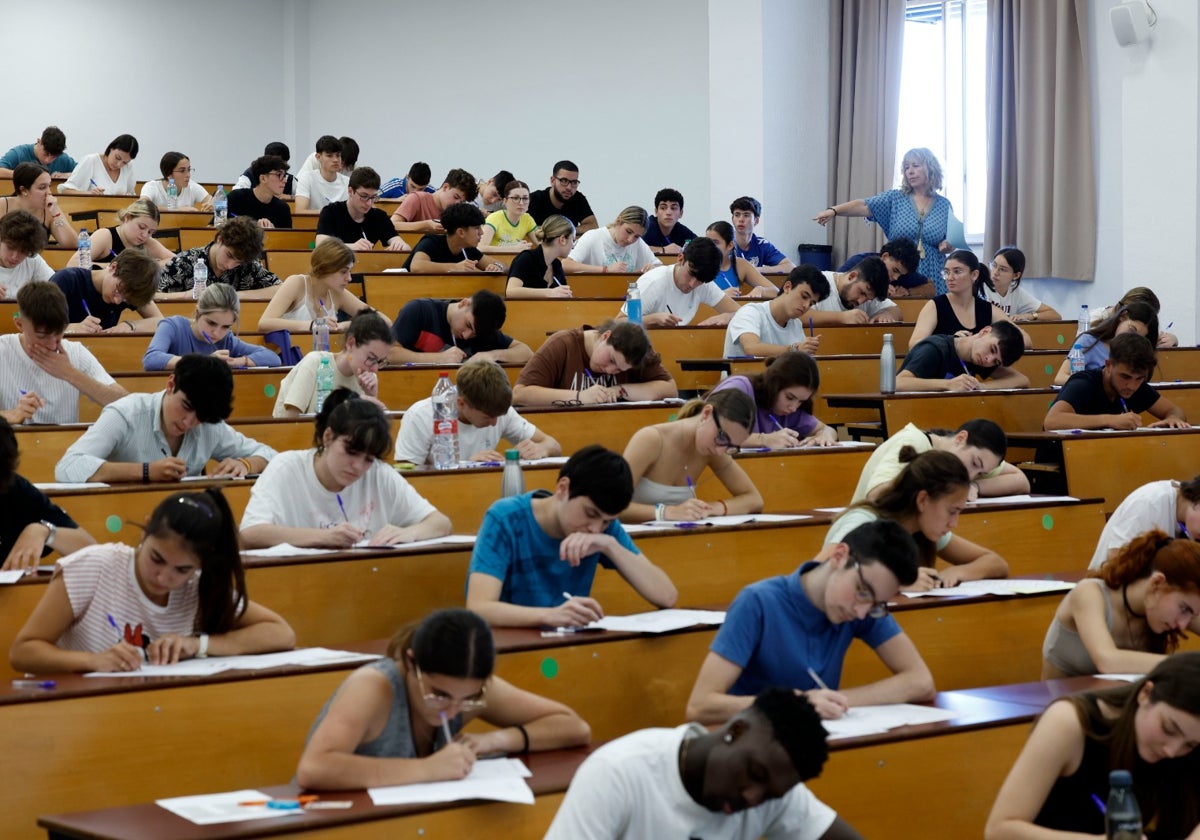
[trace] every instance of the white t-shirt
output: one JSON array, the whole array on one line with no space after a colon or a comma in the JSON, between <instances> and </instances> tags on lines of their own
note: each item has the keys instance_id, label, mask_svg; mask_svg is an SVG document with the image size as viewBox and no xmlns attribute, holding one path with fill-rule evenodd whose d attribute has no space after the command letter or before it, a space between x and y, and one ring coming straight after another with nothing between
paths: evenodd
<instances>
[{"instance_id":1,"label":"white t-shirt","mask_svg":"<svg viewBox=\"0 0 1200 840\"><path fill-rule=\"evenodd\" d=\"M662 266L661 261L655 256L649 246L639 237L627 247L617 246L607 226L584 233L578 240L568 257L580 263L597 266L610 266L619 262L626 263L628 271L636 272L648 265Z\"/></svg>"},{"instance_id":2,"label":"white t-shirt","mask_svg":"<svg viewBox=\"0 0 1200 840\"><path fill-rule=\"evenodd\" d=\"M178 202L178 208L193 207L210 197L206 190L196 182L190 182L187 186L179 191ZM161 208L166 208L168 203L166 190L160 178L144 183L140 197L148 200Z\"/></svg>"},{"instance_id":3,"label":"white t-shirt","mask_svg":"<svg viewBox=\"0 0 1200 840\"><path fill-rule=\"evenodd\" d=\"M459 418L459 453L464 460L478 452L496 450L501 438L515 444L532 437L537 431L535 426L523 418L510 406L507 412L498 419L496 425L482 428L469 425ZM404 413L395 449L395 460L422 465L429 462L433 436L433 419L432 398L425 398L411 405Z\"/></svg>"},{"instance_id":4,"label":"white t-shirt","mask_svg":"<svg viewBox=\"0 0 1200 840\"><path fill-rule=\"evenodd\" d=\"M294 179L295 197L305 197L309 199L308 210L319 210L330 203L347 200L349 177L342 173L336 173L333 181L326 181L322 176L319 170L303 169Z\"/></svg>"},{"instance_id":5,"label":"white t-shirt","mask_svg":"<svg viewBox=\"0 0 1200 840\"><path fill-rule=\"evenodd\" d=\"M1097 571L1108 559L1110 550L1119 549L1140 534L1153 529L1160 529L1169 536L1174 536L1177 529L1177 503L1178 483L1171 480L1160 480L1143 485L1132 492L1122 501L1104 526L1088 568Z\"/></svg>"},{"instance_id":6,"label":"white t-shirt","mask_svg":"<svg viewBox=\"0 0 1200 840\"><path fill-rule=\"evenodd\" d=\"M842 540L853 530L862 525L877 521L879 517L871 511L860 508L849 511L838 517L830 527L824 541L826 545L843 541ZM935 546L936 552L942 552L954 536L950 531L937 540Z\"/></svg>"},{"instance_id":7,"label":"white t-shirt","mask_svg":"<svg viewBox=\"0 0 1200 840\"><path fill-rule=\"evenodd\" d=\"M642 314L669 312L682 318L682 324L688 324L693 320L701 303L715 308L725 297L724 292L714 283L703 283L690 292L684 293L675 285L673 273L677 265L663 265L645 272L636 282L642 296ZM621 313L626 314L626 304L621 307Z\"/></svg>"},{"instance_id":8,"label":"white t-shirt","mask_svg":"<svg viewBox=\"0 0 1200 840\"><path fill-rule=\"evenodd\" d=\"M19 289L31 280L48 281L55 272L40 254L27 257L12 269L0 265L0 285L4 290L0 297L15 299Z\"/></svg>"},{"instance_id":9,"label":"white t-shirt","mask_svg":"<svg viewBox=\"0 0 1200 840\"><path fill-rule=\"evenodd\" d=\"M272 413L274 417L280 418L289 416L285 407L290 405L304 414L315 414L317 393L316 376L322 358L328 358L333 372L333 391L340 387L345 387L361 395L362 389L355 376L344 376L338 369L336 362L336 354L328 351L316 351L306 354L302 360L290 370L280 384L276 401Z\"/></svg>"},{"instance_id":10,"label":"white t-shirt","mask_svg":"<svg viewBox=\"0 0 1200 840\"><path fill-rule=\"evenodd\" d=\"M812 305L811 309L817 311L839 313L850 310L843 305L837 286L836 277L837 273L832 271L822 271L823 275L828 279L830 286L830 294L823 300ZM869 318L873 318L878 314L888 309L897 308L893 302L886 298L882 300L871 300L852 308L861 310L867 314Z\"/></svg>"},{"instance_id":11,"label":"white t-shirt","mask_svg":"<svg viewBox=\"0 0 1200 840\"><path fill-rule=\"evenodd\" d=\"M983 291L985 299L1002 310L1008 316L1033 313L1040 309L1042 302L1020 286L1010 286L1007 295L1003 296L984 286Z\"/></svg>"},{"instance_id":12,"label":"white t-shirt","mask_svg":"<svg viewBox=\"0 0 1200 840\"><path fill-rule=\"evenodd\" d=\"M21 396L20 390L38 394L46 404L37 410L29 422L37 424L66 424L79 422L80 392L71 384L50 374L37 365L21 346L19 333L0 336L0 370L4 370L4 376L0 378L0 408L7 410L16 406ZM108 386L115 382L85 345L65 339L61 343L61 352L65 353L72 366L88 377Z\"/></svg>"},{"instance_id":13,"label":"white t-shirt","mask_svg":"<svg viewBox=\"0 0 1200 840\"><path fill-rule=\"evenodd\" d=\"M166 634L193 635L199 600L199 572L181 587L169 593L167 606L160 606L149 600L137 582L134 567L134 549L120 542L86 547L60 560L56 569L62 574L74 619L69 628L55 643L59 648L76 651L99 652L140 631L144 645ZM115 629L109 621L110 615L117 624Z\"/></svg>"},{"instance_id":14,"label":"white t-shirt","mask_svg":"<svg viewBox=\"0 0 1200 840\"><path fill-rule=\"evenodd\" d=\"M814 796L804 784L798 784L784 796L730 815L709 810L694 801L683 786L678 767L679 747L685 735L698 736L708 731L693 723L672 729L658 728L638 731L609 742L592 753L578 769L544 840L685 840L692 837L707 840L756 840L761 837L794 840L817 840L829 830L838 815Z\"/></svg>"},{"instance_id":15,"label":"white t-shirt","mask_svg":"<svg viewBox=\"0 0 1200 840\"><path fill-rule=\"evenodd\" d=\"M273 458L254 485L242 519L241 529L263 524L326 529L347 522L369 534L376 532L389 524L404 528L414 525L436 511L389 463L375 460L361 478L337 493L325 489L316 476L314 462L316 449L286 451Z\"/></svg>"},{"instance_id":16,"label":"white t-shirt","mask_svg":"<svg viewBox=\"0 0 1200 840\"><path fill-rule=\"evenodd\" d=\"M762 342L771 344L786 345L804 341L806 337L801 318L790 319L783 328L776 322L770 311L770 300L759 303L743 304L731 319L727 327L724 353L724 357L735 357L748 355L742 347L740 341L742 335L748 333L757 335Z\"/></svg>"},{"instance_id":17,"label":"white t-shirt","mask_svg":"<svg viewBox=\"0 0 1200 840\"><path fill-rule=\"evenodd\" d=\"M59 193L66 189L72 189L84 192L89 192L96 187L100 187L105 195L136 195L136 180L132 162L121 169L116 180L110 178L104 165L101 154L93 152L80 160L71 174L58 188Z\"/></svg>"}]
</instances>

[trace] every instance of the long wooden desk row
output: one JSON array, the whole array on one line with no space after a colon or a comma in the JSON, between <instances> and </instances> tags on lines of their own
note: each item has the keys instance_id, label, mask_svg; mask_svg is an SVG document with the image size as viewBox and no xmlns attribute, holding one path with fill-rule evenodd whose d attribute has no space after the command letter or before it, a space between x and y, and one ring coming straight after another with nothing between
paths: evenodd
<instances>
[{"instance_id":1,"label":"long wooden desk row","mask_svg":"<svg viewBox=\"0 0 1200 840\"><path fill-rule=\"evenodd\" d=\"M814 792L867 837L891 837L898 821L920 824L925 835L943 837L979 836L994 796L1026 737L1029 722L1052 700L1077 691L1100 688L1104 683L1091 677L1065 680L940 692L932 705L955 712L951 721L898 728L886 734L835 741L821 777L809 783ZM147 840L170 837L180 840L211 840L287 834L326 838L421 836L534 838L543 836L575 771L589 751L581 749L528 756L536 798L534 806L490 803L458 803L448 806L374 807L364 792L340 792L323 797L352 800L348 811L311 811L284 819L201 827L181 819L149 802L155 797L242 788L229 777L208 785L188 785L183 773L157 774L123 803L110 794L106 810L44 817L37 822L53 837L116 840ZM929 808L927 803L930 786L953 797L954 808ZM272 796L295 796L295 786L272 786L265 789ZM271 776L260 775L245 787L258 787ZM75 808L97 807L66 796ZM14 820L23 832L31 829Z\"/></svg>"}]
</instances>

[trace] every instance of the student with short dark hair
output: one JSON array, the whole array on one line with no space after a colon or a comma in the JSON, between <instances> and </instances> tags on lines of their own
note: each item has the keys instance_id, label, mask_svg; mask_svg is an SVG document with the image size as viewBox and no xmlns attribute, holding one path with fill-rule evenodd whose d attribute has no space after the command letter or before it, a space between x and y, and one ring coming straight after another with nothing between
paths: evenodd
<instances>
[{"instance_id":1,"label":"student with short dark hair","mask_svg":"<svg viewBox=\"0 0 1200 840\"><path fill-rule=\"evenodd\" d=\"M20 163L12 173L12 195L0 198L4 202L0 217L16 210L25 210L34 216L60 247L77 248L78 236L70 220L63 212L52 190L52 177L45 167L35 163ZM0 269L7 265L8 260L0 260Z\"/></svg>"},{"instance_id":2,"label":"student with short dark hair","mask_svg":"<svg viewBox=\"0 0 1200 840\"><path fill-rule=\"evenodd\" d=\"M751 705L714 732L693 723L670 729L647 729L624 736L595 749L577 769L545 840L632 840L687 837L788 838L795 840L862 840L861 836L802 783L819 775L827 757L826 732L808 699L784 689L770 688L759 694Z\"/></svg>"},{"instance_id":3,"label":"student with short dark hair","mask_svg":"<svg viewBox=\"0 0 1200 840\"><path fill-rule=\"evenodd\" d=\"M529 212L539 224L551 215L557 214L567 217L575 226L577 234L581 236L585 233L598 227L595 215L585 195L579 191L579 167L571 160L560 160L554 164L548 187L531 193Z\"/></svg>"},{"instance_id":4,"label":"student with short dark hair","mask_svg":"<svg viewBox=\"0 0 1200 840\"><path fill-rule=\"evenodd\" d=\"M911 348L904 358L896 377L896 390L901 391L964 391L1030 387L1028 377L1011 367L1024 354L1025 344L1022 331L1009 321L999 320L977 332L960 335L940 334L930 335Z\"/></svg>"},{"instance_id":5,"label":"student with short dark hair","mask_svg":"<svg viewBox=\"0 0 1200 840\"><path fill-rule=\"evenodd\" d=\"M1111 429L1131 430L1143 426L1141 415L1145 410L1158 419L1147 428L1190 428L1184 411L1148 384L1147 380L1157 364L1155 349L1148 339L1136 333L1124 333L1111 340L1109 357L1103 368L1081 371L1071 376L1059 392L1044 420L1044 428L1048 431L1077 428L1084 429Z\"/></svg>"},{"instance_id":6,"label":"student with short dark hair","mask_svg":"<svg viewBox=\"0 0 1200 840\"><path fill-rule=\"evenodd\" d=\"M283 175L279 176L284 182L280 195L291 197L294 193L294 180L292 175L287 172L290 162L290 148L283 142L276 141L266 144L264 149L263 156L268 157L278 157L282 164L278 168L283 169ZM252 189L259 183L258 179L252 172L252 166L247 168L234 184L233 190ZM275 225L279 227L290 227L290 225ZM233 212L231 202L230 210L231 216Z\"/></svg>"},{"instance_id":7,"label":"student with short dark hair","mask_svg":"<svg viewBox=\"0 0 1200 840\"><path fill-rule=\"evenodd\" d=\"M614 403L620 400L656 400L674 398L678 393L676 384L651 346L647 333L641 325L626 321L608 321L595 328L581 328L559 331L550 336L526 364L514 387L514 403L521 405L589 405Z\"/></svg>"},{"instance_id":8,"label":"student with short dark hair","mask_svg":"<svg viewBox=\"0 0 1200 840\"><path fill-rule=\"evenodd\" d=\"M845 260L838 268L837 272L848 272L866 257L877 256L883 261L888 270L890 283L888 297L894 299L911 296L931 297L936 293L934 284L916 271L920 260L916 245L912 240L906 237L898 237L885 243L879 252L865 252L853 255Z\"/></svg>"},{"instance_id":9,"label":"student with short dark hair","mask_svg":"<svg viewBox=\"0 0 1200 840\"><path fill-rule=\"evenodd\" d=\"M792 271L796 266L770 242L754 233L754 228L758 225L762 212L761 202L749 196L743 196L733 201L730 206L731 219L735 234L734 243L736 256L754 266L762 273L783 273Z\"/></svg>"},{"instance_id":10,"label":"student with short dark hair","mask_svg":"<svg viewBox=\"0 0 1200 840\"><path fill-rule=\"evenodd\" d=\"M65 179L73 170L77 164L71 156L65 153L66 143L65 134L57 126L47 126L33 144L18 145L8 150L0 159L0 178L13 178L14 170L22 163L32 163L44 167L54 179Z\"/></svg>"},{"instance_id":11,"label":"student with short dark hair","mask_svg":"<svg viewBox=\"0 0 1200 840\"><path fill-rule=\"evenodd\" d=\"M208 283L226 283L234 287L242 300L268 300L274 295L281 280L261 263L264 241L263 229L250 217L233 218L216 230L213 241L207 245L182 251L166 264L159 275L158 288L163 300L191 300L195 269L198 262L204 262L208 271Z\"/></svg>"},{"instance_id":12,"label":"student with short dark hair","mask_svg":"<svg viewBox=\"0 0 1200 840\"><path fill-rule=\"evenodd\" d=\"M648 220L646 231L642 237L645 242L658 255L679 254L689 241L695 240L697 235L679 221L683 217L684 199L681 193L673 188L663 188L657 192L654 201L654 215Z\"/></svg>"},{"instance_id":13,"label":"student with short dark hair","mask_svg":"<svg viewBox=\"0 0 1200 840\"><path fill-rule=\"evenodd\" d=\"M637 549L617 519L632 498L633 484L628 464L620 455L595 444L577 451L562 467L553 492L537 491L495 501L488 510L478 533L468 573L466 607L480 614L491 626L581 626L604 616L601 604L589 597L597 565L615 570L643 597L658 607L673 607L678 595L668 576Z\"/></svg>"},{"instance_id":14,"label":"student with short dark hair","mask_svg":"<svg viewBox=\"0 0 1200 840\"><path fill-rule=\"evenodd\" d=\"M47 244L47 234L44 226L30 213L24 210L14 210L0 217L0 298L13 298L25 283L34 280L45 281L51 278L54 271L40 254Z\"/></svg>"},{"instance_id":15,"label":"student with short dark hair","mask_svg":"<svg viewBox=\"0 0 1200 840\"><path fill-rule=\"evenodd\" d=\"M821 553L827 559L806 561L796 572L756 582L744 588L731 605L697 677L687 705L687 719L710 725L724 722L752 704L755 693L776 685L804 693L823 718L840 718L851 706L928 701L935 695L934 679L913 643L887 611L887 602L918 578L918 554L911 535L895 521L879 520L858 526ZM891 673L889 678L839 691L845 654L855 637L869 645Z\"/></svg>"},{"instance_id":16,"label":"student with short dark hair","mask_svg":"<svg viewBox=\"0 0 1200 840\"><path fill-rule=\"evenodd\" d=\"M187 155L177 151L168 151L160 158L160 167L161 179L148 180L143 186L140 197L154 204L161 210L212 212L212 198L199 182L191 182L193 170L190 159ZM171 178L174 180L177 191L177 203L175 208L170 208L167 192Z\"/></svg>"},{"instance_id":17,"label":"student with short dark hair","mask_svg":"<svg viewBox=\"0 0 1200 840\"><path fill-rule=\"evenodd\" d=\"M386 364L393 341L390 325L379 313L368 309L357 313L346 328L344 347L339 351L315 350L306 354L302 360L290 370L281 383L272 412L274 417L282 418L314 413L317 409L317 375L323 361L328 361L332 369L334 388L346 388L385 409L385 405L378 399L378 370Z\"/></svg>"},{"instance_id":18,"label":"student with short dark hair","mask_svg":"<svg viewBox=\"0 0 1200 840\"><path fill-rule=\"evenodd\" d=\"M461 168L454 168L448 172L441 187L436 191L429 193L423 191L411 192L405 196L391 218L394 228L400 232L447 233L446 229L440 220L445 211L454 205L462 203L471 203L477 195L477 182L472 174ZM475 224L482 225L483 213L476 206L481 221Z\"/></svg>"},{"instance_id":19,"label":"student with short dark hair","mask_svg":"<svg viewBox=\"0 0 1200 840\"><path fill-rule=\"evenodd\" d=\"M902 320L899 308L888 299L889 275L884 263L879 257L869 256L848 272L822 272L830 282L831 290L835 292L813 306L811 316L815 325L822 326L841 324L888 323Z\"/></svg>"},{"instance_id":20,"label":"student with short dark hair","mask_svg":"<svg viewBox=\"0 0 1200 840\"><path fill-rule=\"evenodd\" d=\"M331 202L322 209L318 221L316 237L317 246L326 238L335 238L345 243L355 251L371 250L377 242L389 251L408 251L409 247L394 229L387 214L375 206L379 193L380 177L373 168L364 166L356 168L349 178L346 200Z\"/></svg>"},{"instance_id":21,"label":"student with short dark hair","mask_svg":"<svg viewBox=\"0 0 1200 840\"><path fill-rule=\"evenodd\" d=\"M819 346L820 336L804 334L804 316L811 311L813 305L830 295L829 283L821 271L810 265L802 265L793 269L785 280L778 296L768 301L744 304L728 322L723 355L727 358L747 356L777 356L791 350L815 353Z\"/></svg>"},{"instance_id":22,"label":"student with short dark hair","mask_svg":"<svg viewBox=\"0 0 1200 840\"><path fill-rule=\"evenodd\" d=\"M66 334L131 331L152 333L163 316L153 299L160 274L158 263L150 256L134 247L125 250L109 263L88 269L70 267L55 272L49 280L62 290L68 302L70 324ZM142 317L121 322L121 316L126 309L135 311Z\"/></svg>"},{"instance_id":23,"label":"student with short dark hair","mask_svg":"<svg viewBox=\"0 0 1200 840\"><path fill-rule=\"evenodd\" d=\"M131 163L137 157L139 150L138 141L131 134L120 134L109 143L104 152L90 154L81 159L68 178L58 189L59 194L136 195L136 180Z\"/></svg>"},{"instance_id":24,"label":"student with short dark hair","mask_svg":"<svg viewBox=\"0 0 1200 840\"><path fill-rule=\"evenodd\" d=\"M482 211L469 202L460 202L448 206L441 214L439 225L445 232L424 234L403 266L412 273L454 273L479 271L502 272L507 269L503 263L482 253L479 249L483 234L484 217Z\"/></svg>"},{"instance_id":25,"label":"student with short dark hair","mask_svg":"<svg viewBox=\"0 0 1200 840\"><path fill-rule=\"evenodd\" d=\"M644 272L637 282L642 302L642 324L647 327L677 326L690 324L698 312L701 304L706 304L718 313L699 322L698 326L724 326L739 310L739 305L713 283L721 262L720 252L716 245L705 236L690 240L675 263L652 268ZM626 304L622 304L617 319L627 318Z\"/></svg>"},{"instance_id":26,"label":"student with short dark hair","mask_svg":"<svg viewBox=\"0 0 1200 840\"><path fill-rule=\"evenodd\" d=\"M431 176L431 170L427 162L420 161L412 164L409 169L406 176L402 178L393 178L383 183L380 192L380 197L386 199L403 199L405 195L414 192L434 193L434 189L430 186Z\"/></svg>"},{"instance_id":27,"label":"student with short dark hair","mask_svg":"<svg viewBox=\"0 0 1200 840\"><path fill-rule=\"evenodd\" d=\"M417 362L438 362L455 364L474 356L500 362L525 362L533 355L528 345L501 332L506 316L506 307L502 298L489 290L480 290L468 298L452 301L423 298L408 301L399 312L393 326L393 333L396 343L388 360L394 363Z\"/></svg>"},{"instance_id":28,"label":"student with short dark hair","mask_svg":"<svg viewBox=\"0 0 1200 840\"><path fill-rule=\"evenodd\" d=\"M254 160L247 172L248 186L232 190L228 197L228 211L231 218L246 216L253 219L264 229L292 227L291 210L281 197L287 192L291 177L288 173L288 161L277 155L265 155Z\"/></svg>"},{"instance_id":29,"label":"student with short dark hair","mask_svg":"<svg viewBox=\"0 0 1200 840\"><path fill-rule=\"evenodd\" d=\"M332 202L345 200L348 187L348 177L343 171L343 158L344 144L340 139L331 135L322 135L315 143L315 152L318 168L312 169L302 166L295 179L295 208L298 213L306 210L317 211Z\"/></svg>"},{"instance_id":30,"label":"student with short dark hair","mask_svg":"<svg viewBox=\"0 0 1200 840\"><path fill-rule=\"evenodd\" d=\"M493 213L504 208L504 198L508 189L508 185L516 179L512 172L501 168L493 177L477 182L478 192L473 203L487 214Z\"/></svg>"},{"instance_id":31,"label":"student with short dark hair","mask_svg":"<svg viewBox=\"0 0 1200 840\"><path fill-rule=\"evenodd\" d=\"M125 389L116 383L86 346L63 338L68 325L68 305L62 290L52 283L36 281L24 285L17 295L18 313L14 320L17 332L0 335L0 367L6 374L0 382L0 415L10 423L65 424L79 422L80 394L103 406L126 395Z\"/></svg>"},{"instance_id":32,"label":"student with short dark hair","mask_svg":"<svg viewBox=\"0 0 1200 840\"><path fill-rule=\"evenodd\" d=\"M218 462L212 474L238 477L261 472L276 451L234 430L223 421L232 413L233 383L230 367L218 357L189 354L180 359L167 379L165 391L130 394L106 406L91 427L69 447L54 469L57 482L97 482L116 483L177 481L188 475L202 475L210 459Z\"/></svg>"},{"instance_id":33,"label":"student with short dark hair","mask_svg":"<svg viewBox=\"0 0 1200 840\"><path fill-rule=\"evenodd\" d=\"M493 361L476 357L459 367L456 379L459 430L459 450L464 460L480 462L504 461L499 449L500 440L506 440L518 451L522 459L532 460L562 455L561 445L553 438L519 415L512 406L512 389L506 373ZM406 409L393 456L395 461L422 466L430 461L433 443L433 413L432 398L427 397L414 403Z\"/></svg>"}]
</instances>

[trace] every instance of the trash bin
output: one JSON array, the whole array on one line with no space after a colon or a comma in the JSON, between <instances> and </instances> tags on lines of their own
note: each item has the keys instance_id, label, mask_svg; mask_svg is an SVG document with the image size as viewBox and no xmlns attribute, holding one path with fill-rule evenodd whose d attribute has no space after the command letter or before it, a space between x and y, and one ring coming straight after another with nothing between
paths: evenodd
<instances>
[{"instance_id":1,"label":"trash bin","mask_svg":"<svg viewBox=\"0 0 1200 840\"><path fill-rule=\"evenodd\" d=\"M812 244L800 243L798 247L799 264L809 264L823 271L832 270L832 246L821 244Z\"/></svg>"}]
</instances>

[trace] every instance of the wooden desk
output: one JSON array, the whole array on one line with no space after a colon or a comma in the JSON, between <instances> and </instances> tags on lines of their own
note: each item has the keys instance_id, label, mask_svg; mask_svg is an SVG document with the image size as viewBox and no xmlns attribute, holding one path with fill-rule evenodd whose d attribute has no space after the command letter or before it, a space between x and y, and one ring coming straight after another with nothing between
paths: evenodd
<instances>
[{"instance_id":1,"label":"wooden desk","mask_svg":"<svg viewBox=\"0 0 1200 840\"><path fill-rule=\"evenodd\" d=\"M834 355L878 353L883 343L882 336L886 333L893 333L895 349L898 355L906 351L915 323L890 323L892 324L833 325L818 327L815 331L821 338L821 353ZM1077 321L1039 321L1019 324L1021 328L1030 334L1034 349L1054 349L1069 350L1075 335Z\"/></svg>"},{"instance_id":2,"label":"wooden desk","mask_svg":"<svg viewBox=\"0 0 1200 840\"><path fill-rule=\"evenodd\" d=\"M202 245L212 240L216 230L211 227L213 219L213 212L198 212L161 210L159 224L160 228L180 229L208 229L209 236ZM119 224L118 213L134 201L134 198L127 198L125 203L119 208L113 209L98 209L97 218L97 228L114 227Z\"/></svg>"}]
</instances>

